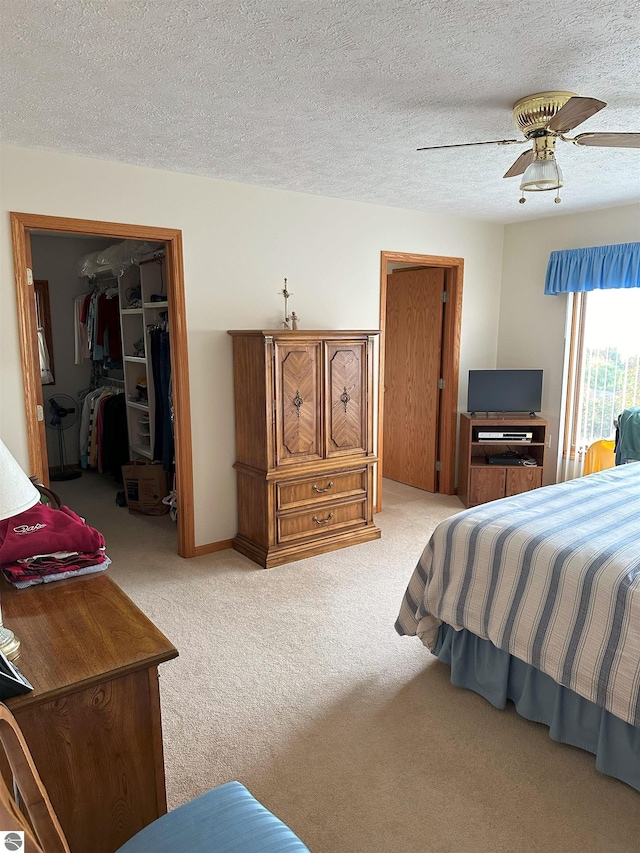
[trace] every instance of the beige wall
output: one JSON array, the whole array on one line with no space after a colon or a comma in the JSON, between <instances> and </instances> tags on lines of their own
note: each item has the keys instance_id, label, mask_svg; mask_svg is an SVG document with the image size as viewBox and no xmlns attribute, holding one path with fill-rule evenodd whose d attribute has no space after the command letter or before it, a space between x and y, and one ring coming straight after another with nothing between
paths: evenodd
<instances>
[{"instance_id":1,"label":"beige wall","mask_svg":"<svg viewBox=\"0 0 640 853\"><path fill-rule=\"evenodd\" d=\"M277 295L286 276L293 295L289 305L300 317L303 328L378 328L379 319L379 274L381 250L463 257L465 261L460 400L462 409L466 403L466 377L469 367L494 367L496 358L502 255L503 226L455 218L282 191L72 156L5 146L0 157L0 427L0 435L24 466L28 467L8 210L177 228L183 230L194 459L196 545L232 537L236 533L231 348L227 328L273 328L282 314L282 298Z\"/></svg>"},{"instance_id":2,"label":"beige wall","mask_svg":"<svg viewBox=\"0 0 640 853\"><path fill-rule=\"evenodd\" d=\"M497 358L497 366L505 368L544 368L543 413L549 419L552 442L550 457L554 463L557 456L558 436L562 398L562 382L567 314L567 299L566 295L544 296L544 282L550 251L640 241L640 204L604 209L587 213L561 216L505 226L504 249ZM555 464L547 467L551 476L555 475Z\"/></svg>"}]
</instances>

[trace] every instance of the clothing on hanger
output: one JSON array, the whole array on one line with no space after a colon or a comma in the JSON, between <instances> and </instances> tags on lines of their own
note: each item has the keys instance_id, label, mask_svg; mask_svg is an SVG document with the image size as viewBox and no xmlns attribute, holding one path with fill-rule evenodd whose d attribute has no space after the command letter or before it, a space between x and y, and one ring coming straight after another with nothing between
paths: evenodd
<instances>
[{"instance_id":1,"label":"clothing on hanger","mask_svg":"<svg viewBox=\"0 0 640 853\"><path fill-rule=\"evenodd\" d=\"M76 363L80 363L77 359L89 357L95 361L118 362L122 361L122 347L120 323L120 312L118 286L112 281L96 285L89 293L74 299L74 325L76 341Z\"/></svg>"},{"instance_id":2,"label":"clothing on hanger","mask_svg":"<svg viewBox=\"0 0 640 853\"><path fill-rule=\"evenodd\" d=\"M168 472L173 472L175 450L174 443L171 392L170 338L168 330L159 325L149 328L150 350L155 396L154 441L153 456L154 460L162 461L163 469Z\"/></svg>"},{"instance_id":3,"label":"clothing on hanger","mask_svg":"<svg viewBox=\"0 0 640 853\"><path fill-rule=\"evenodd\" d=\"M129 452L125 394L119 386L125 384L116 380L113 385L101 385L96 389L85 394L82 409L79 439L80 462L83 468L96 468L101 473L111 473L117 481L121 479L121 467L128 461Z\"/></svg>"}]
</instances>

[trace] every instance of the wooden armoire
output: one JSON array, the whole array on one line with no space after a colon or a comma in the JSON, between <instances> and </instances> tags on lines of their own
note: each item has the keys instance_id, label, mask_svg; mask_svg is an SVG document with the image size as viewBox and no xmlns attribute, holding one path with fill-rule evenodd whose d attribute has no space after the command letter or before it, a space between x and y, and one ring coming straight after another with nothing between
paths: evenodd
<instances>
[{"instance_id":1,"label":"wooden armoire","mask_svg":"<svg viewBox=\"0 0 640 853\"><path fill-rule=\"evenodd\" d=\"M238 534L233 541L234 548L266 568L381 537L373 521L373 464L378 461L373 451L373 344L377 331L254 331L229 331L233 341L235 399L238 512Z\"/></svg>"}]
</instances>

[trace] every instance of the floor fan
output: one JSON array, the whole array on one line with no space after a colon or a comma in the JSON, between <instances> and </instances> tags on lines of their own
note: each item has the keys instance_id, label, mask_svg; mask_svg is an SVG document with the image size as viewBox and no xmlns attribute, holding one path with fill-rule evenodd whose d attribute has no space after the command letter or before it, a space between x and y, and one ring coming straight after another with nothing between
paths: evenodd
<instances>
[{"instance_id":1,"label":"floor fan","mask_svg":"<svg viewBox=\"0 0 640 853\"><path fill-rule=\"evenodd\" d=\"M64 431L72 426L77 422L79 414L78 406L73 398L65 394L57 394L48 398L47 403L46 427L57 432L58 458L58 468L55 472L50 474L50 481L63 481L81 478L82 472L69 466L66 461L66 453L64 437Z\"/></svg>"}]
</instances>

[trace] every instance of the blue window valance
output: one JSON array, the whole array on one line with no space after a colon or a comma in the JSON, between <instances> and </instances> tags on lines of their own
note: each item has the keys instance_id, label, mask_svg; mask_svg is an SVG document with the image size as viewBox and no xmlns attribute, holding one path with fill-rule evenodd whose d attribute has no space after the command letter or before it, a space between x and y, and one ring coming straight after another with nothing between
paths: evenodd
<instances>
[{"instance_id":1,"label":"blue window valance","mask_svg":"<svg viewBox=\"0 0 640 853\"><path fill-rule=\"evenodd\" d=\"M640 242L636 242L551 252L545 282L545 294L590 291L598 289L612 289L640 287Z\"/></svg>"}]
</instances>

